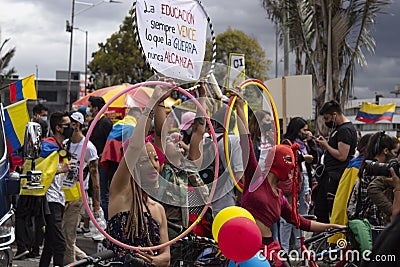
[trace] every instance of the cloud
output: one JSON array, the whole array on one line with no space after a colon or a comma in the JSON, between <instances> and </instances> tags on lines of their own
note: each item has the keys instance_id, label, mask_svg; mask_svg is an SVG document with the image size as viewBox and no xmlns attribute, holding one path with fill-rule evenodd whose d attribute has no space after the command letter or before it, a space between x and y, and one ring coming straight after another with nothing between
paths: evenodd
<instances>
[{"instance_id":1,"label":"cloud","mask_svg":"<svg viewBox=\"0 0 400 267\"><path fill-rule=\"evenodd\" d=\"M66 21L71 19L72 0L61 1L47 0L34 1L20 0L2 0L0 12L0 23L2 39L11 37L9 48L16 45L17 51L11 65L16 67L18 73L21 77L29 75L35 72L35 64L39 69L39 78L46 78L55 79L55 70L67 70L68 64L70 34L65 31ZM395 2L385 10L391 14L379 14L376 19L376 25L372 32L377 42L376 54L367 56L368 67L364 69L357 69L355 80L355 93L358 98L365 97L361 94L373 95L375 91L382 92L388 95L400 81L400 70L399 65L400 56L398 28L400 24L400 0ZM229 26L234 29L238 29L257 39L265 51L267 57L274 62L268 76L275 77L275 29L273 24L267 17L260 0L203 0L202 2L212 21L216 34L224 32ZM124 18L128 13L132 5L132 1L124 0L122 4L103 3L87 10L76 16L75 26L88 31L89 41L89 56L98 49L98 43L103 42L118 30ZM72 70L84 70L85 34L74 30L74 41L72 63ZM280 46L278 62L279 74L282 75L283 62L280 61L283 55L283 50ZM76 4L76 14L88 7L81 4ZM84 0L85 2L100 3L100 0ZM293 73L296 68L291 63L290 68ZM357 88L370 88L367 90L361 90Z\"/></svg>"}]
</instances>

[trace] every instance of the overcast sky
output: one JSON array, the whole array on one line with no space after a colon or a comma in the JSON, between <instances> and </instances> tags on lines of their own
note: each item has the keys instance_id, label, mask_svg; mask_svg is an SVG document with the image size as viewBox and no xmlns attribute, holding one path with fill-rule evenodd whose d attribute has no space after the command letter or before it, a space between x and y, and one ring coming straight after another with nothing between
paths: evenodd
<instances>
[{"instance_id":1,"label":"overcast sky","mask_svg":"<svg viewBox=\"0 0 400 267\"><path fill-rule=\"evenodd\" d=\"M71 20L72 0L0 0L0 17L1 39L10 38L9 44L6 48L16 47L16 54L11 63L16 69L21 78L36 72L36 64L40 79L55 79L55 70L68 70L69 45L70 35L65 29L67 20ZM399 47L400 31L400 1L396 1L388 10L391 14L378 16L376 26L373 33L377 43L376 54L368 56L368 67L364 69L358 69L355 78L355 96L361 98L374 96L375 92L382 93L387 97L394 96L389 92L394 90L395 85L400 83L400 51ZM272 23L268 20L259 0L202 0L203 4L208 12L217 34L225 31L228 26L242 30L249 35L256 38L264 49L267 57L274 62L268 75L275 78L275 31ZM104 42L112 33L116 32L132 5L132 1L122 0L122 3L102 3L79 14L75 18L75 27L88 31L89 41L89 62L91 53L97 50L99 42ZM75 30L72 63L72 70L84 71L85 33ZM89 6L76 3L75 15ZM94 3L100 3L102 0L83 0L79 2ZM279 49L279 62L282 58L282 48ZM280 61L280 70L284 64ZM295 67L291 64L291 73ZM282 70L277 74L282 75Z\"/></svg>"}]
</instances>

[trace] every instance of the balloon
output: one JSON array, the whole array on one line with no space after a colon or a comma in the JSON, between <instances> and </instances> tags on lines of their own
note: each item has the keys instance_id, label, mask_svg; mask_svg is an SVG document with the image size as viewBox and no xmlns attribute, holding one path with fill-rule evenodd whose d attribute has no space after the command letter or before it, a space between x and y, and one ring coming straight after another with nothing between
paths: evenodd
<instances>
[{"instance_id":1,"label":"balloon","mask_svg":"<svg viewBox=\"0 0 400 267\"><path fill-rule=\"evenodd\" d=\"M218 234L223 224L230 219L237 217L244 217L249 219L255 222L255 220L251 213L245 209L241 207L235 206L232 206L225 208L218 213L215 218L212 225L212 232L214 240L218 242Z\"/></svg>"},{"instance_id":2,"label":"balloon","mask_svg":"<svg viewBox=\"0 0 400 267\"><path fill-rule=\"evenodd\" d=\"M219 232L218 237L219 238L218 245L222 252L228 259L239 262L242 262L247 260L254 256L260 248L262 240L261 233L256 223L248 218L244 217L237 217L229 220L223 224Z\"/></svg>"},{"instance_id":3,"label":"balloon","mask_svg":"<svg viewBox=\"0 0 400 267\"><path fill-rule=\"evenodd\" d=\"M230 261L228 267L237 267L235 266L244 267L271 267L271 266L268 260L259 252L257 252L257 254L253 256L253 257L246 261L237 263L238 265L233 261Z\"/></svg>"}]
</instances>

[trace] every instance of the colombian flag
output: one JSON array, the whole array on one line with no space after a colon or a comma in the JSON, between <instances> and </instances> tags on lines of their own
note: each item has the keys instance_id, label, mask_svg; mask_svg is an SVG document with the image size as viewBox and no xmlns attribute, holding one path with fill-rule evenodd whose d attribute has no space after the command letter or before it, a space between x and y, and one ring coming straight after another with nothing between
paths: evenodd
<instances>
[{"instance_id":1,"label":"colombian flag","mask_svg":"<svg viewBox=\"0 0 400 267\"><path fill-rule=\"evenodd\" d=\"M23 100L8 106L4 108L5 124L5 129L6 137L8 145L12 147L12 152L22 147L24 141L25 129L26 125L29 121L29 117L27 107L26 100Z\"/></svg>"},{"instance_id":2,"label":"colombian flag","mask_svg":"<svg viewBox=\"0 0 400 267\"><path fill-rule=\"evenodd\" d=\"M345 225L348 223L348 219L346 211L348 201L350 197L354 185L358 179L358 175L359 169L363 160L363 156L360 155L356 158L351 159L348 165L343 173L341 177L335 197L330 220L330 223L335 224ZM337 234L327 239L331 243L335 243L341 238L345 238L344 234Z\"/></svg>"},{"instance_id":3,"label":"colombian flag","mask_svg":"<svg viewBox=\"0 0 400 267\"><path fill-rule=\"evenodd\" d=\"M108 136L102 155L100 164L108 171L108 162L117 162L119 163L122 158L123 154L122 146L125 141L130 138L133 132L136 125L136 120L134 117L127 115L121 120L114 124L112 129Z\"/></svg>"},{"instance_id":4,"label":"colombian flag","mask_svg":"<svg viewBox=\"0 0 400 267\"><path fill-rule=\"evenodd\" d=\"M10 102L13 102L25 99L36 100L37 98L35 85L34 80L34 76L33 74L21 80L19 80L9 85L10 91Z\"/></svg>"},{"instance_id":5,"label":"colombian flag","mask_svg":"<svg viewBox=\"0 0 400 267\"><path fill-rule=\"evenodd\" d=\"M396 105L395 103L388 104L384 105L378 105L366 102L363 102L361 107L357 114L356 119L356 120L364 122L368 124L371 124L381 120L385 120L392 121L393 116L395 111Z\"/></svg>"}]
</instances>

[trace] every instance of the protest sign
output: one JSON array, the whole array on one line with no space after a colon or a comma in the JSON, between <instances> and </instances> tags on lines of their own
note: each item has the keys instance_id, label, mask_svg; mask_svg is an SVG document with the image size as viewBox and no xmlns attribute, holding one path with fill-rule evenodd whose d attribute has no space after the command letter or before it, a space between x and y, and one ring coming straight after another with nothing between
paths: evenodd
<instances>
[{"instance_id":1,"label":"protest sign","mask_svg":"<svg viewBox=\"0 0 400 267\"><path fill-rule=\"evenodd\" d=\"M136 0L136 14L137 34L140 40L141 48L151 67L158 72L168 77L175 78L187 81L193 81L199 79L206 48L207 16L203 8L198 1L194 0Z\"/></svg>"},{"instance_id":2,"label":"protest sign","mask_svg":"<svg viewBox=\"0 0 400 267\"><path fill-rule=\"evenodd\" d=\"M233 88L238 85L245 80L245 54L231 53L229 54L228 67L228 78L226 81L226 88L229 88L227 89Z\"/></svg>"}]
</instances>

